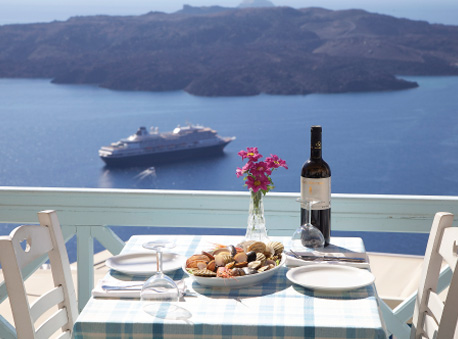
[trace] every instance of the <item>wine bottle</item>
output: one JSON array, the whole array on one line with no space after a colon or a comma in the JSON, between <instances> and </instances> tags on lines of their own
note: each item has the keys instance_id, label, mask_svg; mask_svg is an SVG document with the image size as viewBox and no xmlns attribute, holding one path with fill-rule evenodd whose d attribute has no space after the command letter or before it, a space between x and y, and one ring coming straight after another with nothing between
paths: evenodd
<instances>
[{"instance_id":1,"label":"wine bottle","mask_svg":"<svg viewBox=\"0 0 458 339\"><path fill-rule=\"evenodd\" d=\"M331 171L329 166L322 158L322 126L311 126L311 149L310 158L304 164L301 171L301 225L306 225L308 218L307 201L314 201L311 211L311 223L321 231L325 239L325 246L329 245L330 240L331 222Z\"/></svg>"}]
</instances>

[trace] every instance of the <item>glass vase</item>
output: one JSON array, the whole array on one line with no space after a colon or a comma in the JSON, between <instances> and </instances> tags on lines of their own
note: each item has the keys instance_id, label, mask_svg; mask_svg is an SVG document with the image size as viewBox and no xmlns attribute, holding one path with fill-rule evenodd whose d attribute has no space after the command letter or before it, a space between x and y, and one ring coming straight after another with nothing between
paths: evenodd
<instances>
[{"instance_id":1,"label":"glass vase","mask_svg":"<svg viewBox=\"0 0 458 339\"><path fill-rule=\"evenodd\" d=\"M250 240L261 241L265 242L268 241L267 231L265 222L264 211L263 198L263 194L261 190L254 192L250 189L250 199L249 214L248 218L246 235L245 236L246 240Z\"/></svg>"}]
</instances>

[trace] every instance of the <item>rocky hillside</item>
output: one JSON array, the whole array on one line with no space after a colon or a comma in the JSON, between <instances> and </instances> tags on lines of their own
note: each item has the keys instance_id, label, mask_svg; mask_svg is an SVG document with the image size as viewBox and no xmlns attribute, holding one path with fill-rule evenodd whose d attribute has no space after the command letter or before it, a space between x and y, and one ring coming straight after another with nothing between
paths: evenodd
<instances>
[{"instance_id":1,"label":"rocky hillside","mask_svg":"<svg viewBox=\"0 0 458 339\"><path fill-rule=\"evenodd\" d=\"M335 11L313 8L297 10L285 7L234 9L218 7L195 8L187 6L181 11L171 14L153 12L140 16L107 16L75 17L63 22L0 26L0 77L52 78L55 83L96 84L110 89L159 91L184 90L195 95L215 96L255 95L260 93L279 94L300 94L395 90L416 87L416 83L400 80L394 75L458 75L458 26L437 25L369 13L361 10Z\"/></svg>"}]
</instances>

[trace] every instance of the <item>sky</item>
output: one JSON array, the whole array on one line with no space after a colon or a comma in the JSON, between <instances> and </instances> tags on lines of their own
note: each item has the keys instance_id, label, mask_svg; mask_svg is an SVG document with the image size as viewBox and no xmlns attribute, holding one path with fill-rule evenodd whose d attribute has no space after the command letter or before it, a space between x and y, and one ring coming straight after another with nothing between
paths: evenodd
<instances>
[{"instance_id":1,"label":"sky","mask_svg":"<svg viewBox=\"0 0 458 339\"><path fill-rule=\"evenodd\" d=\"M49 22L55 20L65 20L72 16L104 14L111 15L138 15L153 11L158 11L170 13L181 9L185 3L194 6L205 6L218 5L226 7L237 7L243 0L104 0L0 0L0 24L6 24L40 22ZM360 8L368 11L417 20L424 20L434 23L440 23L458 25L458 0L331 0L271 0L276 6L288 6L296 8L313 7L321 7L331 9L341 9Z\"/></svg>"}]
</instances>

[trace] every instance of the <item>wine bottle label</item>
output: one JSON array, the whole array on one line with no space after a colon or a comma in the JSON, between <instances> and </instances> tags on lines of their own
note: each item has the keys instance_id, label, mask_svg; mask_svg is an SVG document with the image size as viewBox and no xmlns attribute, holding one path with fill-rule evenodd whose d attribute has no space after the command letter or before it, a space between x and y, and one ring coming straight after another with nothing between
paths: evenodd
<instances>
[{"instance_id":1,"label":"wine bottle label","mask_svg":"<svg viewBox=\"0 0 458 339\"><path fill-rule=\"evenodd\" d=\"M312 210L322 210L330 208L331 193L331 177L325 178L309 178L301 177L301 208L307 209L307 201L317 202L312 205Z\"/></svg>"}]
</instances>

